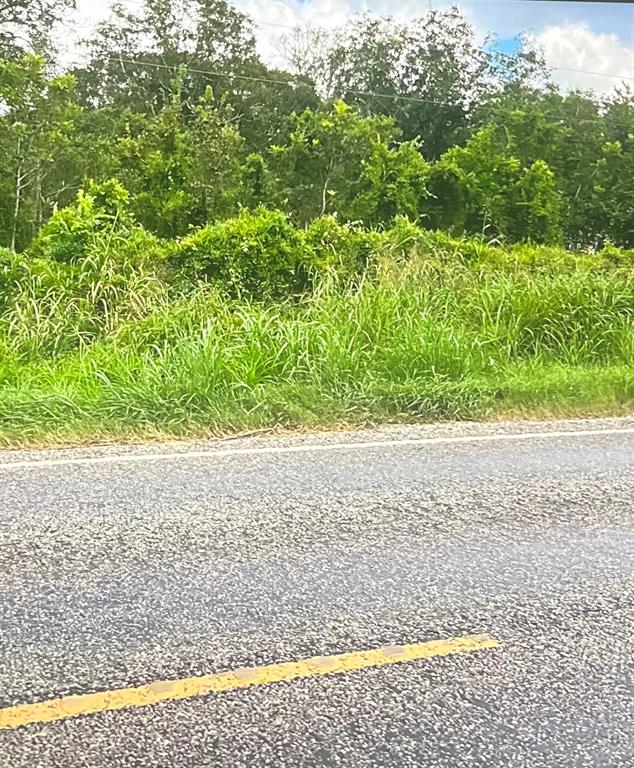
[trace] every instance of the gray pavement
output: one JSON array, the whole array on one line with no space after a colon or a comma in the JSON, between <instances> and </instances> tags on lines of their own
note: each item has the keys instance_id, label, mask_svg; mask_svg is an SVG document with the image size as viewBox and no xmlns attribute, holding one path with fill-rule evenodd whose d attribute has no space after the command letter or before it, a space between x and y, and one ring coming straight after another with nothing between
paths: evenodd
<instances>
[{"instance_id":1,"label":"gray pavement","mask_svg":"<svg viewBox=\"0 0 634 768\"><path fill-rule=\"evenodd\" d=\"M634 750L634 419L583 422L396 427L346 434L247 439L219 444L118 447L0 454L0 707L229 669L486 631L503 643L501 649L304 680L0 732L0 768L154 768L224 766L390 766L520 768L633 768ZM401 444L397 441L526 432L552 433L519 440ZM110 455L109 463L11 467L11 462L69 459ZM606 429L607 434L558 436L552 432ZM351 447L322 451L309 447L347 442ZM280 454L270 448L302 445L301 452ZM125 457L150 453L163 458L126 461ZM366 445L376 440L394 442L381 448Z\"/></svg>"}]
</instances>

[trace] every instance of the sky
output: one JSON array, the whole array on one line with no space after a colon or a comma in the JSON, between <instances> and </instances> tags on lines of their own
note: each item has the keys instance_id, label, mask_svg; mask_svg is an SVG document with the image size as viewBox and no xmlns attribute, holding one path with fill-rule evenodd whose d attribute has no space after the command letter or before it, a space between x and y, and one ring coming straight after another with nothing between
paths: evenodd
<instances>
[{"instance_id":1,"label":"sky","mask_svg":"<svg viewBox=\"0 0 634 768\"><path fill-rule=\"evenodd\" d=\"M300 24L328 27L343 25L353 14L365 12L380 15L390 15L403 21L425 14L430 9L442 9L456 4L471 21L478 35L484 38L489 32L496 35L502 50L512 48L514 38L521 33L531 34L543 49L549 66L553 67L553 79L565 88L591 89L599 93L606 93L624 80L634 87L634 3L568 2L541 0L464 0L452 3L441 0L235 0L234 5L247 12L257 22L259 51L262 57L268 64L280 64L276 39L290 27ZM77 8L72 23L64 30L69 50L74 49L78 38L87 36L94 25L108 15L109 3L102 0L77 0ZM120 4L132 10L139 7L141 0L119 0Z\"/></svg>"}]
</instances>

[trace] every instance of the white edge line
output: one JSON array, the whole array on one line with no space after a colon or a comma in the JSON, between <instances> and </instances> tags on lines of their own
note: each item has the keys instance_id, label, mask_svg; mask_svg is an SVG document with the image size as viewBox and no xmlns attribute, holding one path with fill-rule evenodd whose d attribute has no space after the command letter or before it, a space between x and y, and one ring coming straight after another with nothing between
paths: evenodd
<instances>
[{"instance_id":1,"label":"white edge line","mask_svg":"<svg viewBox=\"0 0 634 768\"><path fill-rule=\"evenodd\" d=\"M576 438L589 436L634 434L634 428L626 428L507 433L427 438L419 438L314 444L307 443L293 446L275 446L238 449L210 450L133 454L121 454L102 456L18 461L14 462L0 463L0 470L28 469L78 465L114 464L191 459L208 459L238 456L287 454L311 452L322 452L342 450L356 450L435 445L507 441L518 441L545 438Z\"/></svg>"}]
</instances>

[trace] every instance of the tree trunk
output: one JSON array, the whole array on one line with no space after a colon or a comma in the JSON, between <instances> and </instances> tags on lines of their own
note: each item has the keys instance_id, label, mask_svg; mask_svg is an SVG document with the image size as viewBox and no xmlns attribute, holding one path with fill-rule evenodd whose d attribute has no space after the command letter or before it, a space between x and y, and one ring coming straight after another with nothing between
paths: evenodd
<instances>
[{"instance_id":1,"label":"tree trunk","mask_svg":"<svg viewBox=\"0 0 634 768\"><path fill-rule=\"evenodd\" d=\"M21 150L21 138L18 138L17 150L18 162L16 172L16 184L15 201L13 219L11 245L11 250L15 253L16 247L17 225L21 202L21 196L23 179L22 166L22 160L20 156Z\"/></svg>"}]
</instances>

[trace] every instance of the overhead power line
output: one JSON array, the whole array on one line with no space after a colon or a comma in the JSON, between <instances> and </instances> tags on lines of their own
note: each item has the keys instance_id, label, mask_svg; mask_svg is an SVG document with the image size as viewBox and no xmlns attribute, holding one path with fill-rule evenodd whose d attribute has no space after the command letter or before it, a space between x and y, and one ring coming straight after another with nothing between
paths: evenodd
<instances>
[{"instance_id":1,"label":"overhead power line","mask_svg":"<svg viewBox=\"0 0 634 768\"><path fill-rule=\"evenodd\" d=\"M547 65L549 70L595 76L618 80L629 80L634 81L634 74L630 75L611 73L565 66ZM254 17L247 13L247 18L255 25L294 31L302 28L302 24L288 24L266 21ZM538 2L542 0L460 0L461 3L484 4L498 4ZM490 58L501 58L514 61L514 56L498 51L483 51L481 53ZM143 8L145 4L140 0L127 0L127 4ZM595 0L560 0L564 2L595 2ZM328 31L325 27L316 26L312 29ZM596 0L596 2L605 2L605 0ZM622 0L627 3L633 0Z\"/></svg>"},{"instance_id":2,"label":"overhead power line","mask_svg":"<svg viewBox=\"0 0 634 768\"><path fill-rule=\"evenodd\" d=\"M289 80L281 80L260 76L199 69L185 65L185 71L210 78L219 78L261 83L294 88L298 86L309 84L300 82L298 77L291 75ZM381 99L410 102L449 108L456 108L459 104L414 96L364 91L353 89L346 89L347 93L367 99ZM171 65L158 62L150 62L116 56L112 57L106 56L96 58L106 61L123 65L127 64L177 72L182 65ZM558 115L551 113L541 113L545 117L552 118L553 122L572 120L576 122L593 123L603 123L600 119L575 116ZM488 107L484 106L477 107L491 112L499 111L499 107L492 105ZM632 126L628 123L613 121L612 124L627 128ZM85 67L86 62L68 62L80 67Z\"/></svg>"},{"instance_id":3,"label":"overhead power line","mask_svg":"<svg viewBox=\"0 0 634 768\"><path fill-rule=\"evenodd\" d=\"M634 76L602 72L577 68L547 65L548 69L573 73L586 74L611 78L616 79L623 79L634 80ZM294 25L282 24L275 22L269 22L249 17L252 22L259 26L266 26L294 31L301 28L301 25ZM488 51L482 50L481 53L490 58L497 57L513 61L515 57L500 51ZM534 2L537 0L512 0L515 1ZM326 28L314 27L312 29L324 29Z\"/></svg>"}]
</instances>

